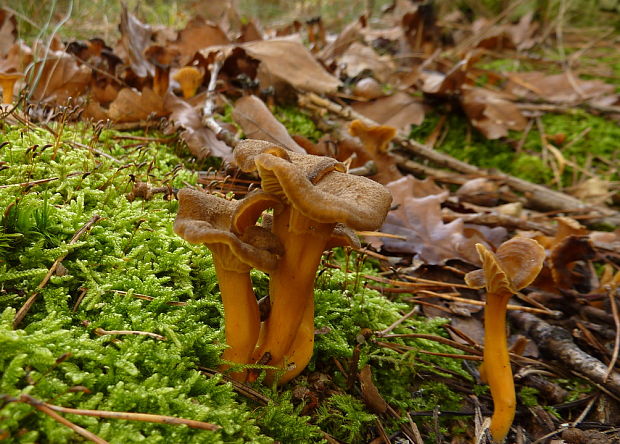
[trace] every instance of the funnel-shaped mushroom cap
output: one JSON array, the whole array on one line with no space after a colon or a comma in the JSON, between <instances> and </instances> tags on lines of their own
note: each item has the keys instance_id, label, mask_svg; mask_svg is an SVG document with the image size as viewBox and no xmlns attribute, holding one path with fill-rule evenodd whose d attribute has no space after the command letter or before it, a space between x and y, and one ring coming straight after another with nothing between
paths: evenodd
<instances>
[{"instance_id":1,"label":"funnel-shaped mushroom cap","mask_svg":"<svg viewBox=\"0 0 620 444\"><path fill-rule=\"evenodd\" d=\"M368 126L359 120L354 120L349 125L348 131L351 135L360 139L367 150L372 153L384 153L388 151L389 144L396 135L396 128L388 126Z\"/></svg>"},{"instance_id":2,"label":"funnel-shaped mushroom cap","mask_svg":"<svg viewBox=\"0 0 620 444\"><path fill-rule=\"evenodd\" d=\"M364 177L351 175L344 172L344 166L332 158L289 152L278 146L265 141L245 140L237 145L234 153L237 164L245 171L257 171L261 178L263 190L280 198L308 218L323 223L340 223L357 230L373 230L381 225L389 209L392 199L390 193L384 186Z\"/></svg>"},{"instance_id":3,"label":"funnel-shaped mushroom cap","mask_svg":"<svg viewBox=\"0 0 620 444\"><path fill-rule=\"evenodd\" d=\"M509 292L513 294L526 287L532 283L542 268L545 257L545 249L536 241L528 238L516 237L502 244L494 254L481 244L475 244L483 264L483 269L468 273L465 277L466 284L473 288L481 288L486 286L488 293L498 293Z\"/></svg>"},{"instance_id":4,"label":"funnel-shaped mushroom cap","mask_svg":"<svg viewBox=\"0 0 620 444\"><path fill-rule=\"evenodd\" d=\"M222 264L228 269L236 271L247 271L251 268L256 268L263 271L270 271L276 268L278 257L282 252L282 247L277 237L266 229L246 223L242 232L237 235L231 232L232 219L239 218L245 220L250 220L244 216L246 208L252 208L252 213L257 218L260 214L253 205L244 202L247 198L262 200L261 193L255 193L240 201L230 201L196 190L186 188L179 191L178 196L180 206L174 224L174 231L190 243L203 243L220 256Z\"/></svg>"},{"instance_id":5,"label":"funnel-shaped mushroom cap","mask_svg":"<svg viewBox=\"0 0 620 444\"><path fill-rule=\"evenodd\" d=\"M190 98L195 95L202 82L204 75L198 68L191 66L187 66L180 69L173 75L173 79L178 82L184 97L185 98Z\"/></svg>"}]
</instances>

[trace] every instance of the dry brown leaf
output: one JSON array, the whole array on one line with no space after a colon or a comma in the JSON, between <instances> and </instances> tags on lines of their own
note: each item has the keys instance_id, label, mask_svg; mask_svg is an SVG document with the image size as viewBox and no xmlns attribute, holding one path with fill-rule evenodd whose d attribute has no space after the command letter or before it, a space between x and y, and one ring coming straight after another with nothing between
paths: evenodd
<instances>
[{"instance_id":1,"label":"dry brown leaf","mask_svg":"<svg viewBox=\"0 0 620 444\"><path fill-rule=\"evenodd\" d=\"M489 139L495 139L507 136L508 130L523 131L527 125L527 120L515 104L508 100L500 94L493 91L478 87L470 88L464 88L461 98L461 104L472 125L480 131L483 135Z\"/></svg>"},{"instance_id":2,"label":"dry brown leaf","mask_svg":"<svg viewBox=\"0 0 620 444\"><path fill-rule=\"evenodd\" d=\"M460 92L467 79L467 74L470 64L468 59L463 59L455 65L446 73L435 71L421 70L417 78L421 84L421 89L424 93L434 95L445 97L453 96Z\"/></svg>"},{"instance_id":3,"label":"dry brown leaf","mask_svg":"<svg viewBox=\"0 0 620 444\"><path fill-rule=\"evenodd\" d=\"M363 399L365 403L374 413L379 414L385 413L389 407L387 403L381 395L372 379L372 373L370 365L366 365L360 370L359 375L360 387Z\"/></svg>"},{"instance_id":4,"label":"dry brown leaf","mask_svg":"<svg viewBox=\"0 0 620 444\"><path fill-rule=\"evenodd\" d=\"M348 77L352 78L356 77L364 72L370 72L378 80L383 83L387 82L396 67L391 57L378 55L373 49L359 42L353 42L337 61L338 66L342 66L341 72Z\"/></svg>"},{"instance_id":5,"label":"dry brown leaf","mask_svg":"<svg viewBox=\"0 0 620 444\"><path fill-rule=\"evenodd\" d=\"M279 145L291 151L302 153L307 152L293 140L286 129L273 115L261 99L253 95L243 97L236 102L232 113L232 116L236 123L239 124L248 138L268 141Z\"/></svg>"},{"instance_id":6,"label":"dry brown leaf","mask_svg":"<svg viewBox=\"0 0 620 444\"><path fill-rule=\"evenodd\" d=\"M416 197L421 194L419 190L422 182L409 175L387 185L393 197L396 208L388 213L386 221L380 231L406 237L406 240L383 238L383 246L387 251L416 254L417 258L428 264L435 265L444 264L447 260L458 259L476 265L480 265L480 260L476 252L475 243L481 243L488 246L489 242L480 235L480 230L475 234L469 226L467 230L462 219L457 219L447 224L442 222L441 205L448 197L447 191L436 194L429 194L423 197ZM501 236L500 229L505 235L505 228L492 228Z\"/></svg>"},{"instance_id":7,"label":"dry brown leaf","mask_svg":"<svg viewBox=\"0 0 620 444\"><path fill-rule=\"evenodd\" d=\"M17 21L14 14L4 9L0 8L0 56L5 56L16 42L17 34Z\"/></svg>"},{"instance_id":8,"label":"dry brown leaf","mask_svg":"<svg viewBox=\"0 0 620 444\"><path fill-rule=\"evenodd\" d=\"M326 45L318 54L318 58L328 65L332 63L335 58L343 54L350 45L361 38L361 30L366 26L366 22L364 18L360 18L360 19L347 25L338 36L336 39Z\"/></svg>"},{"instance_id":9,"label":"dry brown leaf","mask_svg":"<svg viewBox=\"0 0 620 444\"><path fill-rule=\"evenodd\" d=\"M208 22L204 19L200 17L196 17L188 23L186 27L180 31L177 40L169 45L180 54L180 65L184 65L190 62L199 50L213 46L228 45L230 41L225 32L218 26Z\"/></svg>"},{"instance_id":10,"label":"dry brown leaf","mask_svg":"<svg viewBox=\"0 0 620 444\"><path fill-rule=\"evenodd\" d=\"M299 90L313 92L321 94L336 92L341 84L340 80L328 73L316 60L301 42L288 39L273 39L246 43L242 46L250 56L261 61L264 68L274 77L289 84Z\"/></svg>"},{"instance_id":11,"label":"dry brown leaf","mask_svg":"<svg viewBox=\"0 0 620 444\"><path fill-rule=\"evenodd\" d=\"M512 73L508 74L509 81L506 86L506 91L521 97L531 99L540 98L551 102L564 103L577 103L611 94L615 92L615 87L600 80L581 80L573 74L569 72L554 75L550 75L540 72L527 72L523 73Z\"/></svg>"},{"instance_id":12,"label":"dry brown leaf","mask_svg":"<svg viewBox=\"0 0 620 444\"><path fill-rule=\"evenodd\" d=\"M218 140L213 131L203 125L200 107L193 107L184 100L169 93L165 97L165 108L171 112L169 119L172 123L175 129L180 130L180 135L187 145L192 154L198 159L201 160L209 156L214 156L219 157L228 162L232 162L232 149L222 141Z\"/></svg>"},{"instance_id":13,"label":"dry brown leaf","mask_svg":"<svg viewBox=\"0 0 620 444\"><path fill-rule=\"evenodd\" d=\"M121 14L120 30L121 36L119 43L121 51L118 51L123 59L128 60L131 68L135 75L141 78L154 75L154 68L146 59L144 55L144 51L152 42L152 28L138 20L134 15L128 12L127 8L124 4Z\"/></svg>"},{"instance_id":14,"label":"dry brown leaf","mask_svg":"<svg viewBox=\"0 0 620 444\"><path fill-rule=\"evenodd\" d=\"M67 53L61 52L54 52L48 56L45 60L34 64L30 74L26 80L32 91L32 97L35 101L39 101L44 103L60 105L66 105L69 98L77 98L83 95L87 90L91 81L92 75L92 70L84 65L78 66L75 58Z\"/></svg>"},{"instance_id":15,"label":"dry brown leaf","mask_svg":"<svg viewBox=\"0 0 620 444\"><path fill-rule=\"evenodd\" d=\"M110 105L108 112L110 119L119 122L136 122L146 120L153 117L161 117L170 113L165 109L163 98L158 95L150 88L146 87L141 92L128 88L124 88L119 92L117 97Z\"/></svg>"},{"instance_id":16,"label":"dry brown leaf","mask_svg":"<svg viewBox=\"0 0 620 444\"><path fill-rule=\"evenodd\" d=\"M404 92L396 92L393 95L379 98L369 102L359 102L352 105L353 109L368 118L382 125L386 125L394 127L398 129L407 130L410 125L419 125L423 122L425 115L424 105L417 99Z\"/></svg>"}]
</instances>

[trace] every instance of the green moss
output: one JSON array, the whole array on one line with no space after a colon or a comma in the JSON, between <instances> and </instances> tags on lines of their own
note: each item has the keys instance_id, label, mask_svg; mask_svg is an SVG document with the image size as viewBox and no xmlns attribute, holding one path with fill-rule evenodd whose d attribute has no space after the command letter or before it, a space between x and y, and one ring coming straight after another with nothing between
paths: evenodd
<instances>
[{"instance_id":1,"label":"green moss","mask_svg":"<svg viewBox=\"0 0 620 444\"><path fill-rule=\"evenodd\" d=\"M318 129L311 117L302 111L296 106L277 106L274 111L274 115L287 129L290 134L297 135L301 135L316 143L322 134Z\"/></svg>"},{"instance_id":2,"label":"green moss","mask_svg":"<svg viewBox=\"0 0 620 444\"><path fill-rule=\"evenodd\" d=\"M521 152L517 153L514 148L523 137L523 133L511 132L507 138L499 140L488 140L468 124L464 116L456 113L448 114L445 128L446 134L436 148L458 159L483 168L498 169L506 173L537 183L550 184L554 176L553 165L557 164L555 157L550 152L546 154L548 161L543 161L540 131L534 127L526 137ZM544 114L541 119L546 136L561 134L566 137L565 142L556 146L565 159L602 178L613 181L620 178L613 164L613 159L617 158L620 151L616 142L620 137L620 127L612 121L578 110L570 114ZM417 140L426 140L437 124L440 115L430 114L422 125L412 128L410 136ZM583 175L582 171L566 165L562 177L562 186L571 186L575 178Z\"/></svg>"},{"instance_id":3,"label":"green moss","mask_svg":"<svg viewBox=\"0 0 620 444\"><path fill-rule=\"evenodd\" d=\"M150 200L126 198L136 180L177 188L196 181L193 171L185 169L172 144L146 143L138 148L107 129L96 137L86 125L66 126L56 156L53 149L54 138L46 130L5 127L0 138L9 143L0 150L0 158L8 167L0 172L0 183L13 186L0 188L0 239L11 239L0 246L0 392L15 397L24 394L67 407L162 414L213 422L223 427L215 433L183 427L71 415L69 419L113 443L152 442L323 442L322 431L355 442L357 438L370 436L375 418L352 392L345 394L345 377L333 367L334 358L346 363L356 345L360 344L360 366L370 363L378 389L393 407L407 409L422 405L410 393L422 386L433 393L432 402L447 407L459 401L453 393L418 379L421 373L445 376L438 368L448 369L467 377L458 360L424 355L425 364L417 361L420 349L451 353L451 348L419 339L396 339L392 341L412 348L402 355L369 340L359 344L360 329L383 330L411 308L365 288L359 273L374 273L372 265L337 251L332 258L356 272L348 273L331 269L320 270L316 295L316 351L308 370L327 372L338 390L318 411L303 416L304 403L295 402L290 388L255 387L272 400L267 406L257 406L239 395L220 376L208 377L196 371L199 366L217 368L224 345L222 306L211 257L206 248L188 244L171 231L178 204L159 195ZM11 436L8 442L73 442L76 434L25 403L0 403L0 427ZM15 312L36 289L55 259L64 255L63 272L50 278L18 330L11 327ZM442 320L408 319L393 331L402 333L416 331L443 335ZM74 244L68 245L73 235L96 213L102 218ZM251 273L258 296L267 294L268 278L262 272ZM111 330L139 331L165 336L165 341L142 335L98 335ZM329 418L329 412L345 417L345 427ZM68 142L95 147L115 160ZM27 186L21 184L44 179L51 180Z\"/></svg>"},{"instance_id":4,"label":"green moss","mask_svg":"<svg viewBox=\"0 0 620 444\"><path fill-rule=\"evenodd\" d=\"M538 399L539 392L536 388L524 386L519 391L518 395L521 403L525 406L530 407L535 406L539 404Z\"/></svg>"}]
</instances>

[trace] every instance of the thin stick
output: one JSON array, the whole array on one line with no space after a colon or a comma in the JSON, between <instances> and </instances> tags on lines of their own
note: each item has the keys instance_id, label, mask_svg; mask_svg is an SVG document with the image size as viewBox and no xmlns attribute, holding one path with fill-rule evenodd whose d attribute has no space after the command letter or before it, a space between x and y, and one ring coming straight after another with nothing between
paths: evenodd
<instances>
[{"instance_id":1,"label":"thin stick","mask_svg":"<svg viewBox=\"0 0 620 444\"><path fill-rule=\"evenodd\" d=\"M215 431L220 429L221 427L217 425L201 421L163 415L140 413L122 412L99 410L76 409L46 404L46 406L55 411L66 413L110 419L129 420L162 424L179 425L185 425L189 427L204 430Z\"/></svg>"},{"instance_id":2,"label":"thin stick","mask_svg":"<svg viewBox=\"0 0 620 444\"><path fill-rule=\"evenodd\" d=\"M125 330L112 330L108 331L101 328L97 328L93 331L99 336L108 335L139 335L151 337L160 340L164 341L167 339L164 336L150 332L141 331Z\"/></svg>"},{"instance_id":3,"label":"thin stick","mask_svg":"<svg viewBox=\"0 0 620 444\"><path fill-rule=\"evenodd\" d=\"M427 290L419 290L418 293L422 293L432 297L437 297L453 301L465 303L478 306L485 306L485 301L479 301L447 294L438 293ZM538 314L542 314L555 317L561 317L561 312L553 311L548 309L544 309L508 304L507 309L511 310L515 310Z\"/></svg>"},{"instance_id":4,"label":"thin stick","mask_svg":"<svg viewBox=\"0 0 620 444\"><path fill-rule=\"evenodd\" d=\"M234 148L239 141L231 132L225 129L214 119L213 114L215 106L215 93L218 74L226 58L225 54L223 52L219 51L216 55L213 63L211 67L210 79L206 95L207 97L203 109L203 124L213 131L216 137L224 142L228 145Z\"/></svg>"},{"instance_id":5,"label":"thin stick","mask_svg":"<svg viewBox=\"0 0 620 444\"><path fill-rule=\"evenodd\" d=\"M16 314L13 323L14 330L21 322L35 301L39 293L47 284L59 265L69 253L68 251L55 260L48 272L32 294ZM77 231L69 242L68 245L74 244L97 222L101 219L101 216L95 214L90 220Z\"/></svg>"},{"instance_id":6,"label":"thin stick","mask_svg":"<svg viewBox=\"0 0 620 444\"><path fill-rule=\"evenodd\" d=\"M616 301L616 292L614 287L613 291L609 291L609 296L616 332L613 353L609 364L602 382L605 383L614 369L615 365L617 361L620 347L620 318Z\"/></svg>"},{"instance_id":7,"label":"thin stick","mask_svg":"<svg viewBox=\"0 0 620 444\"><path fill-rule=\"evenodd\" d=\"M55 412L51 405L47 404L28 395L21 395L20 398L14 398L13 401L26 403L32 406L36 409L49 416L58 422L66 426L83 437L96 443L97 444L109 444L108 442L95 434L77 425Z\"/></svg>"}]
</instances>

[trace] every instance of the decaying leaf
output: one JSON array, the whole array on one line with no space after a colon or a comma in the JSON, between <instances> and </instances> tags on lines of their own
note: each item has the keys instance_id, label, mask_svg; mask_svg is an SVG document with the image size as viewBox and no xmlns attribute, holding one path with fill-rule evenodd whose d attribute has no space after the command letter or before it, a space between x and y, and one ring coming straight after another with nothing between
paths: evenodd
<instances>
[{"instance_id":1,"label":"decaying leaf","mask_svg":"<svg viewBox=\"0 0 620 444\"><path fill-rule=\"evenodd\" d=\"M300 153L307 152L293 140L286 129L273 115L261 99L255 96L251 95L243 97L236 102L233 111L232 116L235 122L239 124L248 138L269 141L284 147L292 151Z\"/></svg>"},{"instance_id":2,"label":"decaying leaf","mask_svg":"<svg viewBox=\"0 0 620 444\"><path fill-rule=\"evenodd\" d=\"M121 37L119 43L122 52L121 56L125 55L135 75L141 78L154 75L154 68L146 59L144 55L144 50L151 44L152 28L138 20L134 15L128 12L127 8L124 4L121 13L120 29Z\"/></svg>"},{"instance_id":3,"label":"decaying leaf","mask_svg":"<svg viewBox=\"0 0 620 444\"><path fill-rule=\"evenodd\" d=\"M481 235L470 230L466 232L463 219L456 219L447 224L443 223L441 212L441 203L447 199L448 193L430 194L423 197L414 197L420 182L411 176L407 176L387 185L392 194L396 208L389 212L381 231L406 237L405 240L387 238L383 240L383 246L387 251L416 254L416 257L428 264L434 265L443 264L450 259L458 259L476 265L480 265L480 260L474 247L477 242L488 246L489 242ZM498 227L491 230L501 231L505 234L505 228Z\"/></svg>"},{"instance_id":4,"label":"decaying leaf","mask_svg":"<svg viewBox=\"0 0 620 444\"><path fill-rule=\"evenodd\" d=\"M69 98L77 98L83 95L87 91L91 81L92 71L86 65L78 66L75 58L66 53L57 51L50 55L43 61L35 63L26 80L32 91L32 97L34 100L50 104L61 105L66 105Z\"/></svg>"},{"instance_id":5,"label":"decaying leaf","mask_svg":"<svg viewBox=\"0 0 620 444\"><path fill-rule=\"evenodd\" d=\"M216 137L212 130L204 126L202 122L202 115L199 107L194 107L185 101L169 93L165 98L165 108L171 112L169 119L173 124L174 128L180 130L180 135L187 145L193 156L200 160L204 159L209 156L214 156L219 157L228 162L232 161L232 149L227 145Z\"/></svg>"},{"instance_id":6,"label":"decaying leaf","mask_svg":"<svg viewBox=\"0 0 620 444\"><path fill-rule=\"evenodd\" d=\"M251 57L260 60L266 70L273 76L291 85L298 90L314 92L321 94L335 92L342 82L330 74L321 66L307 49L298 41L286 39L273 39L269 40L250 42L246 43L242 46Z\"/></svg>"},{"instance_id":7,"label":"decaying leaf","mask_svg":"<svg viewBox=\"0 0 620 444\"><path fill-rule=\"evenodd\" d=\"M565 103L577 103L614 93L614 86L603 82L599 80L582 80L570 72L566 72L559 74L550 75L540 72L527 72L525 73L514 73L508 74L509 81L506 87L507 91L518 96L532 99L539 98L552 102Z\"/></svg>"},{"instance_id":8,"label":"decaying leaf","mask_svg":"<svg viewBox=\"0 0 620 444\"><path fill-rule=\"evenodd\" d=\"M352 108L366 117L380 124L394 127L398 129L407 130L410 125L419 125L423 122L425 115L424 107L420 100L404 92L399 91L389 96L378 98L369 102L359 102L352 105Z\"/></svg>"},{"instance_id":9,"label":"decaying leaf","mask_svg":"<svg viewBox=\"0 0 620 444\"><path fill-rule=\"evenodd\" d=\"M508 130L522 131L527 126L527 121L518 108L514 103L508 100L500 94L484 88L465 88L461 100L462 106L472 125L485 135L489 139L496 139L508 135Z\"/></svg>"},{"instance_id":10,"label":"decaying leaf","mask_svg":"<svg viewBox=\"0 0 620 444\"><path fill-rule=\"evenodd\" d=\"M161 117L169 114L169 111L165 109L163 98L157 94L151 89L147 87L140 92L127 88L122 89L116 98L110 105L108 112L110 119L119 122L134 122L144 120L155 117Z\"/></svg>"},{"instance_id":11,"label":"decaying leaf","mask_svg":"<svg viewBox=\"0 0 620 444\"><path fill-rule=\"evenodd\" d=\"M178 52L181 57L179 62L181 66L185 65L191 61L199 50L213 46L227 45L231 42L225 32L218 26L208 22L199 16L189 21L183 30L179 31L177 40L171 43L171 48Z\"/></svg>"}]
</instances>

